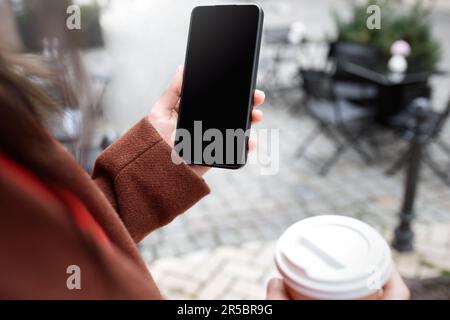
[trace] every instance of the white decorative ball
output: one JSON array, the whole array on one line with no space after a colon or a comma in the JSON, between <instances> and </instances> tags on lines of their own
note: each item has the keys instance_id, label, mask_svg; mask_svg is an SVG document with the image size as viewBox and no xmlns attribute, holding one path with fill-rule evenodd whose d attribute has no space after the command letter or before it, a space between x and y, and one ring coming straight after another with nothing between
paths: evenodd
<instances>
[{"instance_id":1,"label":"white decorative ball","mask_svg":"<svg viewBox=\"0 0 450 320\"><path fill-rule=\"evenodd\" d=\"M388 67L391 72L398 73L403 73L407 70L408 66L408 65L407 61L405 57L400 55L395 55L393 56L392 56L388 63Z\"/></svg>"},{"instance_id":2,"label":"white decorative ball","mask_svg":"<svg viewBox=\"0 0 450 320\"><path fill-rule=\"evenodd\" d=\"M393 56L398 55L405 57L408 57L411 53L411 47L409 43L403 40L398 40L393 43L391 47L391 53Z\"/></svg>"}]
</instances>

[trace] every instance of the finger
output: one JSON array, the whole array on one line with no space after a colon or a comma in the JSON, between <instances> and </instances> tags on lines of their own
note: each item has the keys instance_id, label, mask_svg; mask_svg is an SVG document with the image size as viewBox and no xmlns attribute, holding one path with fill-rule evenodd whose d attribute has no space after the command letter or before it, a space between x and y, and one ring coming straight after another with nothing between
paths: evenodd
<instances>
[{"instance_id":1,"label":"finger","mask_svg":"<svg viewBox=\"0 0 450 320\"><path fill-rule=\"evenodd\" d=\"M259 106L263 104L265 100L265 93L263 91L259 90L255 90L254 97L254 107L255 107Z\"/></svg>"},{"instance_id":2,"label":"finger","mask_svg":"<svg viewBox=\"0 0 450 320\"><path fill-rule=\"evenodd\" d=\"M410 293L408 288L401 277L397 270L395 269L392 276L391 277L385 286L384 289L382 300L408 300L410 297Z\"/></svg>"},{"instance_id":3,"label":"finger","mask_svg":"<svg viewBox=\"0 0 450 320\"><path fill-rule=\"evenodd\" d=\"M199 176L201 177L205 174L210 170L210 167L197 165L189 165L192 170Z\"/></svg>"},{"instance_id":4,"label":"finger","mask_svg":"<svg viewBox=\"0 0 450 320\"><path fill-rule=\"evenodd\" d=\"M159 103L166 108L170 110L178 108L178 102L180 97L183 78L184 67L181 64L177 69L175 74L166 90L164 91L159 100Z\"/></svg>"},{"instance_id":5,"label":"finger","mask_svg":"<svg viewBox=\"0 0 450 320\"><path fill-rule=\"evenodd\" d=\"M253 110L252 113L252 123L254 124L262 121L263 117L263 112L260 110Z\"/></svg>"},{"instance_id":6,"label":"finger","mask_svg":"<svg viewBox=\"0 0 450 320\"><path fill-rule=\"evenodd\" d=\"M274 278L269 281L267 288L267 300L289 300L289 297L285 290L283 281L280 279Z\"/></svg>"},{"instance_id":7,"label":"finger","mask_svg":"<svg viewBox=\"0 0 450 320\"><path fill-rule=\"evenodd\" d=\"M178 101L175 105L172 111L173 111L177 114L175 115L178 116L180 103L180 100L178 100Z\"/></svg>"},{"instance_id":8,"label":"finger","mask_svg":"<svg viewBox=\"0 0 450 320\"><path fill-rule=\"evenodd\" d=\"M255 150L256 150L257 146L257 139L254 137L250 137L249 140L248 144L248 148L249 152L251 152Z\"/></svg>"}]
</instances>

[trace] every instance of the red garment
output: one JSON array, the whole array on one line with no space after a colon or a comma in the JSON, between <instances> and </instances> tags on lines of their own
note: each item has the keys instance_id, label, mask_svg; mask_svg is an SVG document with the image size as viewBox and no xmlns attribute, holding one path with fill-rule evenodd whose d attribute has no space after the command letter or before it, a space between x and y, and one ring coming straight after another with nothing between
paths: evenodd
<instances>
[{"instance_id":1,"label":"red garment","mask_svg":"<svg viewBox=\"0 0 450 320\"><path fill-rule=\"evenodd\" d=\"M0 170L5 170L14 176L15 180L19 184L25 189L27 189L40 197L45 201L54 202L62 202L72 216L74 221L82 231L92 235L95 239L105 245L110 246L110 242L104 231L95 220L84 205L74 194L62 187L44 184L41 180L28 170L19 164L8 158L5 154L0 153Z\"/></svg>"}]
</instances>

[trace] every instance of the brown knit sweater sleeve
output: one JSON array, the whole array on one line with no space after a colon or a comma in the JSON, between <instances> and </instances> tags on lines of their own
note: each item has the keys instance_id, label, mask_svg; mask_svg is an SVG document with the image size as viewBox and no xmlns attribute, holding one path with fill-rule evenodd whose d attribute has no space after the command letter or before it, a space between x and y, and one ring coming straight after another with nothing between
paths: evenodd
<instances>
[{"instance_id":1,"label":"brown knit sweater sleeve","mask_svg":"<svg viewBox=\"0 0 450 320\"><path fill-rule=\"evenodd\" d=\"M153 230L166 224L189 208L210 192L206 183L184 163L177 165L172 162L171 155L171 148L160 136L147 119L143 119L132 128L100 155L96 162L93 175L94 180L117 211L134 240L138 242Z\"/></svg>"}]
</instances>

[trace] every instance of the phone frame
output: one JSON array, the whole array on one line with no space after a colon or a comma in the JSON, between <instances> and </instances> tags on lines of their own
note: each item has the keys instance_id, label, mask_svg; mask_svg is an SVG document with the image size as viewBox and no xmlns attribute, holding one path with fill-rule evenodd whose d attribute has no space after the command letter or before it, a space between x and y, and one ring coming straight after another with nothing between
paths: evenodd
<instances>
[{"instance_id":1,"label":"phone frame","mask_svg":"<svg viewBox=\"0 0 450 320\"><path fill-rule=\"evenodd\" d=\"M255 52L253 59L253 66L252 71L251 86L249 94L249 100L247 108L247 115L245 132L249 131L251 127L251 117L254 101L254 93L256 89L256 85L259 61L263 30L264 16L264 12L261 6L257 4L250 3L248 4L228 4L195 6L191 12L185 59L185 67L188 62L188 54L190 49L193 18L194 11L200 8L219 7L245 7L252 6L258 9L258 15L257 38ZM182 158L187 164L218 168L231 169L240 169L247 163L248 157L248 144L249 136L246 136L245 143L245 156L244 163L235 165L225 164L213 164L189 162ZM179 112L176 130L179 128L180 117L182 110L182 99L186 74L184 71L183 76L183 84L181 88L180 95Z\"/></svg>"}]
</instances>

